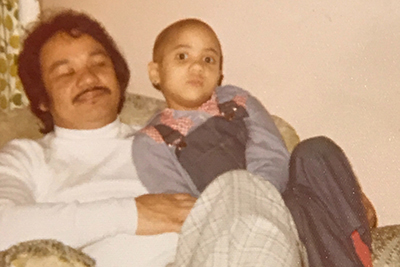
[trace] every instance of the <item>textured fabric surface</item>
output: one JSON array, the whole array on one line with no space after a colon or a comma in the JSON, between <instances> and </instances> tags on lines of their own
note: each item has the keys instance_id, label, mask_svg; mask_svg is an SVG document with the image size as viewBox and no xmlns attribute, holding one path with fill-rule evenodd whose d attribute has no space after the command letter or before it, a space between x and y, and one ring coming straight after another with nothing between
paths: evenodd
<instances>
[{"instance_id":1,"label":"textured fabric surface","mask_svg":"<svg viewBox=\"0 0 400 267\"><path fill-rule=\"evenodd\" d=\"M26 106L25 108L12 110L7 112L0 109L0 132L2 133L0 137L0 147L5 143L14 138L31 138L35 139L42 136L39 131L40 125L40 121L30 111ZM166 106L165 101L141 95L128 93L126 99L124 106L120 115L121 121L130 125L144 126L147 121L158 111L163 110ZM280 117L272 115L272 117L282 136L289 151L291 151L300 140L294 128Z\"/></svg>"},{"instance_id":2,"label":"textured fabric surface","mask_svg":"<svg viewBox=\"0 0 400 267\"><path fill-rule=\"evenodd\" d=\"M37 141L31 140L14 140L0 149L0 250L5 249L19 242L37 239L55 239L75 248L82 248L83 252L95 259L98 267L140 267L163 267L174 259L178 237L178 233L168 233L151 236L136 236L137 215L135 197L148 193L136 176L136 169L131 160L132 127L117 121L97 129L83 131L56 127L54 132Z\"/></svg>"},{"instance_id":3,"label":"textured fabric surface","mask_svg":"<svg viewBox=\"0 0 400 267\"><path fill-rule=\"evenodd\" d=\"M43 135L39 132L40 126L40 121L27 107L19 109L16 109L8 111L4 111L0 109L0 147L12 139L19 138L28 138L37 139ZM127 94L124 106L120 115L121 121L127 124L140 126L145 124L156 112L162 109L166 106L164 101L149 97L133 94Z\"/></svg>"},{"instance_id":4,"label":"textured fabric surface","mask_svg":"<svg viewBox=\"0 0 400 267\"><path fill-rule=\"evenodd\" d=\"M5 267L20 267L24 266L39 267L49 266L54 267L95 267L95 261L87 255L80 251L55 240L47 239L40 239L38 240L34 240L22 242L15 245L4 251L0 252L0 266Z\"/></svg>"},{"instance_id":5,"label":"textured fabric surface","mask_svg":"<svg viewBox=\"0 0 400 267\"><path fill-rule=\"evenodd\" d=\"M389 226L385 226L376 228L371 231L372 239L373 240L372 245L373 255L372 253L373 265L375 267L396 267L400 266L400 225L393 225Z\"/></svg>"},{"instance_id":6,"label":"textured fabric surface","mask_svg":"<svg viewBox=\"0 0 400 267\"><path fill-rule=\"evenodd\" d=\"M351 235L354 231L358 231L364 243L370 248L371 241L368 223L364 207L361 201L361 190L351 166L345 154L340 147L328 138L321 136L304 140L297 145L291 156L289 172L290 176L287 189L283 194L283 198L292 215L297 227L298 233L308 252L310 266L317 267L324 266L335 267L359 267L363 266L356 252ZM364 258L370 258L369 252Z\"/></svg>"},{"instance_id":7,"label":"textured fabric surface","mask_svg":"<svg viewBox=\"0 0 400 267\"><path fill-rule=\"evenodd\" d=\"M243 165L233 166L225 162L243 162L240 158L240 151L244 152L246 167L248 171L261 176L266 180L270 182L281 192L285 189L288 178L288 164L290 155L280 134L271 116L261 103L247 91L231 85L227 85L215 88L217 100L221 109L221 114L225 113L229 117L234 114L227 108L231 105L236 108L237 118L229 121L222 117L216 116L200 110L174 110L174 120L179 122L180 118L189 118L193 123L186 137L187 147L181 149L182 156L178 163L176 147L167 145L168 141L164 143L159 143L146 134L140 131L136 133L132 146L133 161L137 167L139 177L150 192L183 192L198 196L202 190L204 184L228 170L242 168ZM189 137L204 128L210 120L215 120L214 127L210 127L210 131L206 130L207 134L201 133L204 138ZM163 111L155 116L147 125L158 128L162 123ZM230 130L228 124L238 124L230 126L244 130L236 133ZM229 142L236 144L245 144L244 149L233 148ZM196 181L203 180L203 173L206 168L205 183L196 183ZM245 109L240 104L245 101ZM193 166L200 166L200 170ZM213 144L214 140L218 145ZM239 126L244 123L244 127Z\"/></svg>"},{"instance_id":8,"label":"textured fabric surface","mask_svg":"<svg viewBox=\"0 0 400 267\"><path fill-rule=\"evenodd\" d=\"M22 8L21 4L25 6L29 4L37 4L38 6L37 0L28 0L24 1L12 0L1 1L0 6L1 17L0 30L0 106L0 110L10 110L19 107L27 106L28 102L27 99L22 89L22 85L17 75L17 67L18 55L20 48L20 36L22 32L22 26L20 20L26 16L21 16L21 12Z\"/></svg>"},{"instance_id":9,"label":"textured fabric surface","mask_svg":"<svg viewBox=\"0 0 400 267\"><path fill-rule=\"evenodd\" d=\"M42 136L39 131L40 123L38 119L30 112L28 108L22 108L6 112L0 109L0 148L5 143L14 138L31 138L35 139ZM122 111L120 116L122 121L128 124L142 126L148 120L158 111L164 109L166 105L165 101L136 94L128 94ZM271 115L280 132L289 151L292 151L299 141L300 139L295 130L292 126L280 117ZM380 227L373 232L373 247L387 243L387 234L382 233L393 233L384 227ZM374 262L381 262L381 255L387 246L385 246L377 250L373 251ZM400 253L397 253L397 257L391 256L399 259L400 257ZM379 230L382 228L386 229Z\"/></svg>"},{"instance_id":10,"label":"textured fabric surface","mask_svg":"<svg viewBox=\"0 0 400 267\"><path fill-rule=\"evenodd\" d=\"M238 266L242 267L273 266L307 266L307 256L304 248L299 239L293 220L280 195L273 185L259 177L251 174L245 170L227 172L217 178L203 193L184 224L178 245L176 260L171 266L220 266Z\"/></svg>"}]
</instances>

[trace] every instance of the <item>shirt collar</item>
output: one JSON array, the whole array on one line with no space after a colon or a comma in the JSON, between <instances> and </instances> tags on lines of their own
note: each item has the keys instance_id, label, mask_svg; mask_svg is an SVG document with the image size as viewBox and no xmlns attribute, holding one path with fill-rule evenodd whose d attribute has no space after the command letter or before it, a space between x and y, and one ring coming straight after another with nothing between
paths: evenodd
<instances>
[{"instance_id":1,"label":"shirt collar","mask_svg":"<svg viewBox=\"0 0 400 267\"><path fill-rule=\"evenodd\" d=\"M55 136L63 138L74 139L78 139L101 138L111 138L118 137L120 133L121 123L119 117L116 120L100 128L88 130L75 129L71 129L55 126L54 129Z\"/></svg>"}]
</instances>

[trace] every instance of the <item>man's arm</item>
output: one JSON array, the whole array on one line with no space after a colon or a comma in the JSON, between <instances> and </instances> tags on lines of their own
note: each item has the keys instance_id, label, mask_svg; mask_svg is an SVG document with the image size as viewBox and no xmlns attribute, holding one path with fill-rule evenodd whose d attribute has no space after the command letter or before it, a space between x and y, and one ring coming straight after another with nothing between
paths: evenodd
<instances>
[{"instance_id":1,"label":"man's arm","mask_svg":"<svg viewBox=\"0 0 400 267\"><path fill-rule=\"evenodd\" d=\"M134 197L119 199L113 198L84 203L75 202L69 203L37 203L35 193L35 183L29 179L29 171L35 164L35 157L24 154L25 149L14 147L11 152L3 150L0 153L0 237L0 250L21 241L32 239L46 238L57 239L70 245L78 247L118 233L143 234L152 234L177 231L191 207L187 197L169 195L165 197L158 195L146 195L138 197L136 202ZM196 200L192 199L192 204Z\"/></svg>"},{"instance_id":2,"label":"man's arm","mask_svg":"<svg viewBox=\"0 0 400 267\"><path fill-rule=\"evenodd\" d=\"M46 201L40 194L50 189L39 189L52 181L43 183L38 181L46 176L42 168L45 163L42 147L36 142L28 140L14 140L4 146L0 152L0 249L4 249L18 242L34 239L56 239L76 247L82 246L100 239L120 232L135 233L137 225L137 213L134 199L109 199L85 203L73 202L68 203L64 202L55 203Z\"/></svg>"},{"instance_id":3,"label":"man's arm","mask_svg":"<svg viewBox=\"0 0 400 267\"><path fill-rule=\"evenodd\" d=\"M171 232L179 232L182 225L194 204L196 199L187 194L151 194L141 196L135 199L112 199L87 203L56 203L42 204L34 203L27 205L4 204L0 205L0 249L5 249L15 243L33 239L57 239L75 247L79 247L96 241L105 237L123 233L143 235L153 235ZM135 214L137 209L137 219Z\"/></svg>"},{"instance_id":4,"label":"man's arm","mask_svg":"<svg viewBox=\"0 0 400 267\"><path fill-rule=\"evenodd\" d=\"M74 203L35 203L17 204L10 201L7 204L4 198L1 200L0 211L0 249L4 249L18 242L34 239L56 239L75 247L79 247L91 243L108 236L112 236L121 233L128 233L135 234L137 223L135 199L110 199L99 201L84 203L72 202Z\"/></svg>"}]
</instances>

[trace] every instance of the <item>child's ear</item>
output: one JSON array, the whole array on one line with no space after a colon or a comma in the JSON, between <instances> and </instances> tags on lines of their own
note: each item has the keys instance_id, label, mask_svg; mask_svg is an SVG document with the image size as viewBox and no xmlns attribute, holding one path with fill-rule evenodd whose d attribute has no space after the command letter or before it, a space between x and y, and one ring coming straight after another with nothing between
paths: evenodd
<instances>
[{"instance_id":1,"label":"child's ear","mask_svg":"<svg viewBox=\"0 0 400 267\"><path fill-rule=\"evenodd\" d=\"M148 63L148 72L149 78L154 87L160 90L159 85L160 82L159 67L158 63L152 61Z\"/></svg>"},{"instance_id":2,"label":"child's ear","mask_svg":"<svg viewBox=\"0 0 400 267\"><path fill-rule=\"evenodd\" d=\"M224 76L221 72L221 74L220 77L218 81L218 86L221 86Z\"/></svg>"}]
</instances>

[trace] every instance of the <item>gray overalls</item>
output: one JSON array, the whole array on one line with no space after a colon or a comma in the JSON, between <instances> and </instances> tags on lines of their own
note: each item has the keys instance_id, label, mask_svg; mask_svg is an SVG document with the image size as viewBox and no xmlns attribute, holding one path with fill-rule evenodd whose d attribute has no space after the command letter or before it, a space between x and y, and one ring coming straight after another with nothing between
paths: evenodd
<instances>
[{"instance_id":1,"label":"gray overalls","mask_svg":"<svg viewBox=\"0 0 400 267\"><path fill-rule=\"evenodd\" d=\"M162 136L166 144L170 146L175 146L175 153L181 165L188 173L199 192L202 192L209 183L216 177L225 172L236 169L246 169L245 151L248 134L246 126L243 120L248 115L244 107L238 105L233 101L229 101L218 105L222 116L215 116L208 119L208 120L186 136L166 125L160 124L154 126ZM144 180L145 187L152 186L146 184L146 180Z\"/></svg>"}]
</instances>

